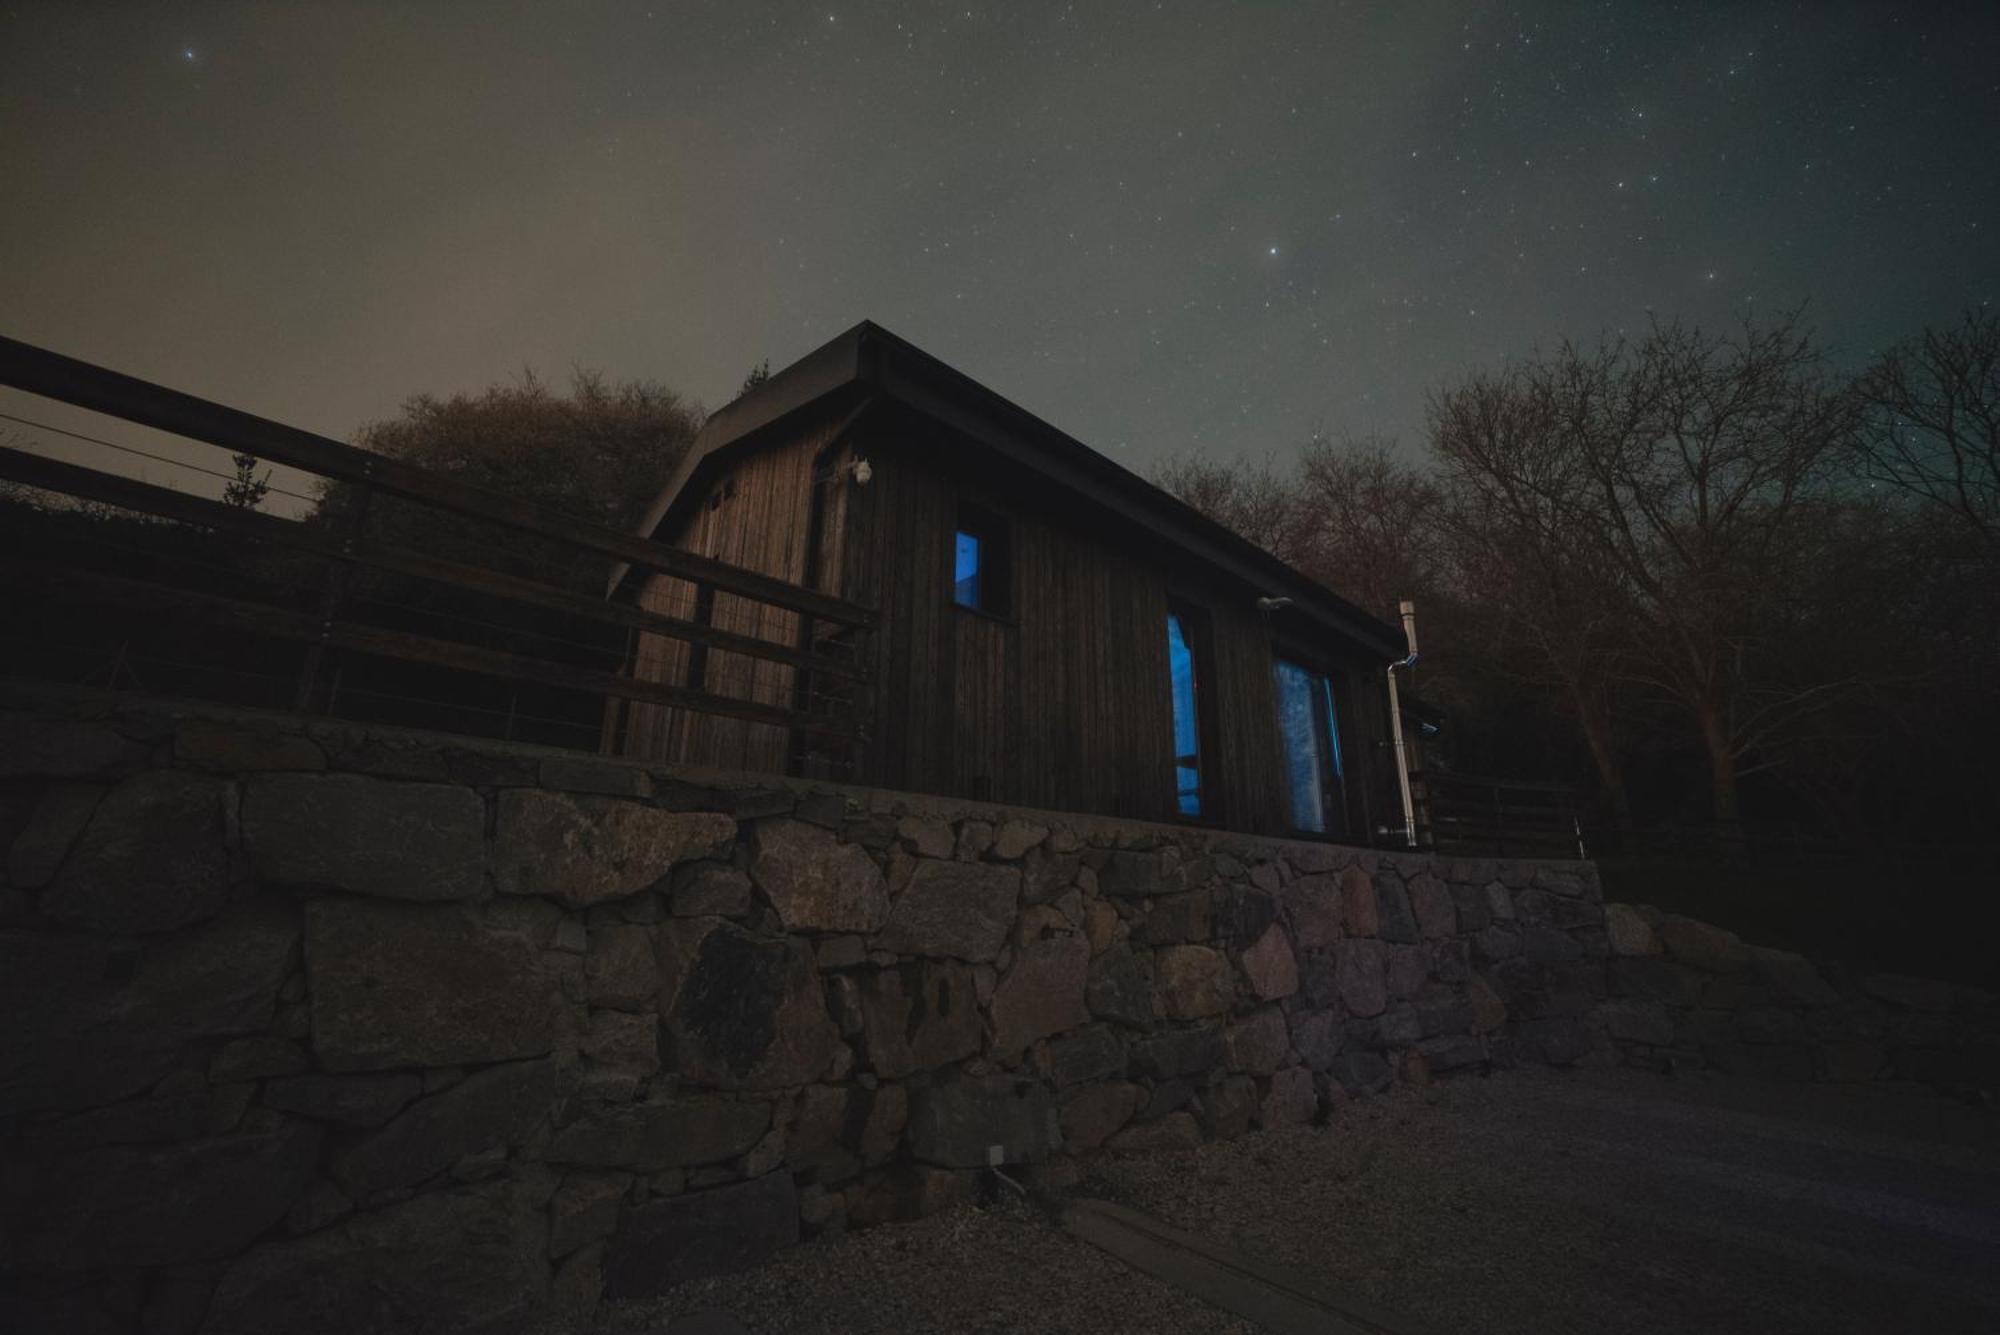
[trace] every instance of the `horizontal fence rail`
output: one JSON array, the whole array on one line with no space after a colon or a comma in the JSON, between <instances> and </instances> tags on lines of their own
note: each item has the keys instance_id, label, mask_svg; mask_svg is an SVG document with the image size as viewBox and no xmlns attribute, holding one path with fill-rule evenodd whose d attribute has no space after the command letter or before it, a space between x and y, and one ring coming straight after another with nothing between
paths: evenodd
<instances>
[{"instance_id":1,"label":"horizontal fence rail","mask_svg":"<svg viewBox=\"0 0 2000 1335\"><path fill-rule=\"evenodd\" d=\"M19 342L0 337L0 385L305 472L341 488L341 502L302 522L8 446L0 446L0 479L229 545L219 550L96 533L43 516L52 550L39 550L25 530L0 556L0 580L16 599L106 612L104 643L118 642L118 664L129 656L121 625L201 625L302 651L292 705L305 711L331 710L342 677L329 653L358 654L432 673L456 674L595 697L604 718L593 745L609 746L618 702L651 704L784 729L852 756L865 741L865 726L845 704L871 675L862 649L874 612L847 600L539 507L427 470ZM434 513L517 532L609 566L617 561L793 615L799 633L782 641L676 616L368 536L369 500L377 494ZM631 651L639 635L660 636L797 674L789 705L633 677ZM436 593L395 598L354 583L361 571ZM236 662L181 663L245 679L273 676ZM273 596L259 598L229 585L232 566L253 551L265 564L245 564L242 582ZM17 611L10 646L34 645L34 616ZM133 654L132 662L173 663L191 653L184 643L169 653ZM476 715L495 712L472 700L453 700L448 707ZM447 632L473 626L499 645ZM390 696L349 682L350 696ZM517 710L511 694L504 710L510 736ZM521 640L535 640L538 652L519 652ZM563 725L580 734L580 714Z\"/></svg>"},{"instance_id":2,"label":"horizontal fence rail","mask_svg":"<svg viewBox=\"0 0 2000 1335\"><path fill-rule=\"evenodd\" d=\"M1420 829L1428 833L1428 842L1439 851L1495 854L1501 856L1587 857L1575 792L1565 784L1462 775L1438 771L1420 771L1411 775L1413 801L1418 809Z\"/></svg>"}]
</instances>

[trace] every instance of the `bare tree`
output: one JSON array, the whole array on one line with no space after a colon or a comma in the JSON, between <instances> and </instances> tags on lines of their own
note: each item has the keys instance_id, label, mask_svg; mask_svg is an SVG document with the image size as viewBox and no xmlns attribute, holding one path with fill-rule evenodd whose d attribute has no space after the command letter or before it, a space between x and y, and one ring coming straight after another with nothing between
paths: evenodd
<instances>
[{"instance_id":1,"label":"bare tree","mask_svg":"<svg viewBox=\"0 0 2000 1335\"><path fill-rule=\"evenodd\" d=\"M1780 652L1788 600L1812 551L1808 501L1851 429L1851 400L1824 375L1818 353L1794 316L1720 337L1677 325L1657 326L1639 341L1606 340L1590 351L1571 344L1443 396L1437 447L1448 463L1529 518L1515 529L1547 571L1587 572L1594 594L1611 594L1619 608L1610 624L1632 631L1617 658L1619 674L1653 689L1684 712L1696 730L1708 761L1714 816L1727 822L1739 816L1738 783L1761 745L1857 686Z\"/></svg>"},{"instance_id":2,"label":"bare tree","mask_svg":"<svg viewBox=\"0 0 2000 1335\"><path fill-rule=\"evenodd\" d=\"M1866 476L1938 508L1963 524L1989 552L2000 543L2000 316L1989 310L1969 309L1955 328L1931 329L1889 351L1856 381L1855 390L1864 408L1863 425L1855 438L1856 454Z\"/></svg>"},{"instance_id":3,"label":"bare tree","mask_svg":"<svg viewBox=\"0 0 2000 1335\"><path fill-rule=\"evenodd\" d=\"M1198 511L1287 562L1296 564L1306 544L1300 501L1294 478L1280 471L1272 457L1220 463L1198 455L1185 455L1165 461L1154 470L1151 481Z\"/></svg>"}]
</instances>

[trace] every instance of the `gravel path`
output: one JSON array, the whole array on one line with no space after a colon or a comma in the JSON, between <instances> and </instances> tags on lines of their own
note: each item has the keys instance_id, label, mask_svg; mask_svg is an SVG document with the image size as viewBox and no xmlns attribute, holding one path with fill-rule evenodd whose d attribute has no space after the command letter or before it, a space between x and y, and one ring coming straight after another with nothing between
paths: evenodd
<instances>
[{"instance_id":1,"label":"gravel path","mask_svg":"<svg viewBox=\"0 0 2000 1335\"><path fill-rule=\"evenodd\" d=\"M1633 1335L1691 1332L1989 1332L2000 1328L2000 1147L1995 1117L1908 1091L1536 1071L1454 1081L1347 1107L1328 1127L1259 1134L1178 1154L1099 1160L1078 1193L1117 1201L1442 1332ZM803 1246L756 1272L687 1285L655 1303L606 1305L598 1318L601 1335L658 1335L673 1315L722 1308L754 1331L1246 1331L1250 1328L1067 1237L1042 1210L1010 1202Z\"/></svg>"}]
</instances>

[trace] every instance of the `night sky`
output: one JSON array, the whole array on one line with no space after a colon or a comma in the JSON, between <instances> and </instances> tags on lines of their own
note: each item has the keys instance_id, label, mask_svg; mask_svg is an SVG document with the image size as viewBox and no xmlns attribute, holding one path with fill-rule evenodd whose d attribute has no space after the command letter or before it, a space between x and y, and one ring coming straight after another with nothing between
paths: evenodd
<instances>
[{"instance_id":1,"label":"night sky","mask_svg":"<svg viewBox=\"0 0 2000 1335\"><path fill-rule=\"evenodd\" d=\"M1643 325L1649 311L1712 324L1809 301L1812 323L1846 361L2000 293L2000 7L1992 4L968 4L66 3L0 5L0 331L342 438L413 393L478 389L529 364L560 379L572 363L659 381L718 407L762 356L781 366L863 317L875 319L1134 469L1189 449L1220 457L1290 450L1316 425L1422 440L1424 394L1444 380L1567 336Z\"/></svg>"}]
</instances>

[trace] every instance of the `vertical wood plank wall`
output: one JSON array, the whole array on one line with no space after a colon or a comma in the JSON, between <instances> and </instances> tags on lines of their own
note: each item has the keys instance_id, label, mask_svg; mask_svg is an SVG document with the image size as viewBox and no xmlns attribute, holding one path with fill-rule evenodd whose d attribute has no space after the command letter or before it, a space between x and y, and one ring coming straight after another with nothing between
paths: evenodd
<instances>
[{"instance_id":1,"label":"vertical wood plank wall","mask_svg":"<svg viewBox=\"0 0 2000 1335\"><path fill-rule=\"evenodd\" d=\"M1205 757L1206 783L1229 828L1273 835L1287 832L1269 628L1250 591L1192 569L1174 571L1157 545L1051 507L1049 496L1013 486L958 444L927 438L905 419L868 419L855 428L843 457L869 457L874 477L866 488L842 479L832 493L819 587L878 609L871 737L853 781L890 788L1150 819L1173 817L1173 750L1165 617L1170 596L1207 609L1213 625L1214 662L1200 688L1201 707L1217 711L1215 755ZM747 457L732 472L733 492L664 539L697 552L796 582L803 581L813 459L827 440L823 429ZM786 767L786 738L778 728L634 705L625 734L627 754L674 762L777 771ZM961 499L1009 520L1012 589L1006 616L959 609L951 600L952 536ZM1311 656L1348 694L1343 721L1358 837L1372 828L1372 788L1380 778L1377 682L1335 647ZM788 704L792 669L735 655L710 655L709 688ZM715 624L772 638L796 637L796 617L718 594ZM635 669L648 679L684 682L689 650L675 641L642 636ZM681 617L693 612L693 592L684 582L658 576L642 587L641 604Z\"/></svg>"}]
</instances>

